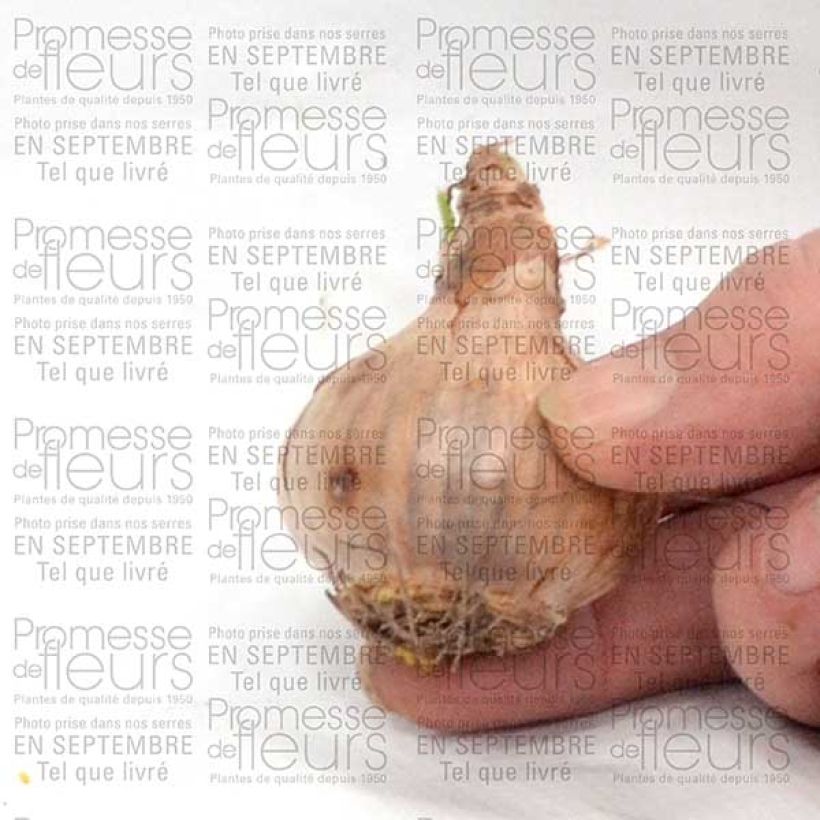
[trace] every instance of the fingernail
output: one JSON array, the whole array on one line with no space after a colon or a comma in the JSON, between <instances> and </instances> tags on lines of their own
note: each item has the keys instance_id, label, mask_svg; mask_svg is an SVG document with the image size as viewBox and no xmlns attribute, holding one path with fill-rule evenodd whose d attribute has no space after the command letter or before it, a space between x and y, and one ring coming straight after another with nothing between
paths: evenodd
<instances>
[{"instance_id":1,"label":"fingernail","mask_svg":"<svg viewBox=\"0 0 820 820\"><path fill-rule=\"evenodd\" d=\"M638 427L657 416L670 402L676 387L674 373L662 373L642 374L650 380L631 379L632 375L621 371L612 372L610 367L605 370L594 365L590 365L575 374L567 381L549 387L539 395L537 404L540 414L550 423L570 428L587 425L600 436L610 427Z\"/></svg>"},{"instance_id":2,"label":"fingernail","mask_svg":"<svg viewBox=\"0 0 820 820\"><path fill-rule=\"evenodd\" d=\"M789 545L786 549L788 557L788 564L780 574L774 576L773 581L778 590L791 595L800 595L820 589L820 494L814 492L807 500L796 506L792 514L795 519L794 524L788 528ZM781 547L774 566L782 566L784 561L783 548Z\"/></svg>"}]
</instances>

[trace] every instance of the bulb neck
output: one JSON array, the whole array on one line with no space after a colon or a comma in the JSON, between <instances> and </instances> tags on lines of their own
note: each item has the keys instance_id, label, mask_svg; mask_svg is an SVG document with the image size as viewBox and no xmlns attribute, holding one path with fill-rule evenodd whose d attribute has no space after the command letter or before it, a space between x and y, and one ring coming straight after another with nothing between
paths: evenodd
<instances>
[{"instance_id":1,"label":"bulb neck","mask_svg":"<svg viewBox=\"0 0 820 820\"><path fill-rule=\"evenodd\" d=\"M458 201L459 224L450 233L441 250L441 274L437 290L454 292L461 302L497 284L534 292L543 297L546 306L552 298L558 316L562 312L563 306L558 287L558 257L555 235L545 216L543 204L536 186L528 182L522 167L497 144L476 150L469 160L465 177L455 188L460 193ZM502 271L509 282L499 283Z\"/></svg>"}]
</instances>

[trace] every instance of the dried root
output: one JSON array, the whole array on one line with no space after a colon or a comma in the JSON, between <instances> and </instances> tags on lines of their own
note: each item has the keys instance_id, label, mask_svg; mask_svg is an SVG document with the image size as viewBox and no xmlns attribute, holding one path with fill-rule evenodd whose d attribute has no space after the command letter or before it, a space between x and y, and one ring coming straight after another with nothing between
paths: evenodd
<instances>
[{"instance_id":1,"label":"dried root","mask_svg":"<svg viewBox=\"0 0 820 820\"><path fill-rule=\"evenodd\" d=\"M515 597L486 589L468 591L455 585L433 587L419 583L406 583L398 578L381 575L376 578L350 578L338 572L332 579L334 592L328 594L335 606L371 639L387 642L393 646L395 656L409 665L428 671L444 663L456 666L463 657L476 653L503 655L528 649L550 638L567 617L564 613L541 607L523 610Z\"/></svg>"}]
</instances>

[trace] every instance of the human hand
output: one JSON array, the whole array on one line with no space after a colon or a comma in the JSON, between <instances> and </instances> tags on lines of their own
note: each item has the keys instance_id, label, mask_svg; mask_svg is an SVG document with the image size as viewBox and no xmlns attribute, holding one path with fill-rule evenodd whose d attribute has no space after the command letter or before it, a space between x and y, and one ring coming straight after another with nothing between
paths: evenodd
<instances>
[{"instance_id":1,"label":"human hand","mask_svg":"<svg viewBox=\"0 0 820 820\"><path fill-rule=\"evenodd\" d=\"M583 455L593 458L596 483L627 490L664 493L674 505L695 497L746 494L677 514L647 538L630 574L612 593L574 614L554 641L518 656L466 658L457 669L424 674L397 661L367 663L361 672L372 695L386 707L422 724L457 732L566 717L599 710L619 702L681 687L740 677L764 701L796 720L820 726L820 468L820 317L815 306L820 262L820 230L776 246L736 269L685 322L580 369L570 381L545 393L538 406L550 427L589 428L595 436ZM568 450L561 454L571 465L579 454Z\"/></svg>"}]
</instances>

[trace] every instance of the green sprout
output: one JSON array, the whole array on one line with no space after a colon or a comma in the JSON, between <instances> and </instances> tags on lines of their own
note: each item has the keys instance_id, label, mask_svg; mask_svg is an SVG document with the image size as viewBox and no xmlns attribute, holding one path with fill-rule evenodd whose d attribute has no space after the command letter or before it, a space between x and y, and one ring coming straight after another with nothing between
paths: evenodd
<instances>
[{"instance_id":1,"label":"green sprout","mask_svg":"<svg viewBox=\"0 0 820 820\"><path fill-rule=\"evenodd\" d=\"M449 190L440 190L437 195L437 199L440 215L446 238L449 242L455 232L456 228L456 221L454 212L452 207L451 198Z\"/></svg>"}]
</instances>

